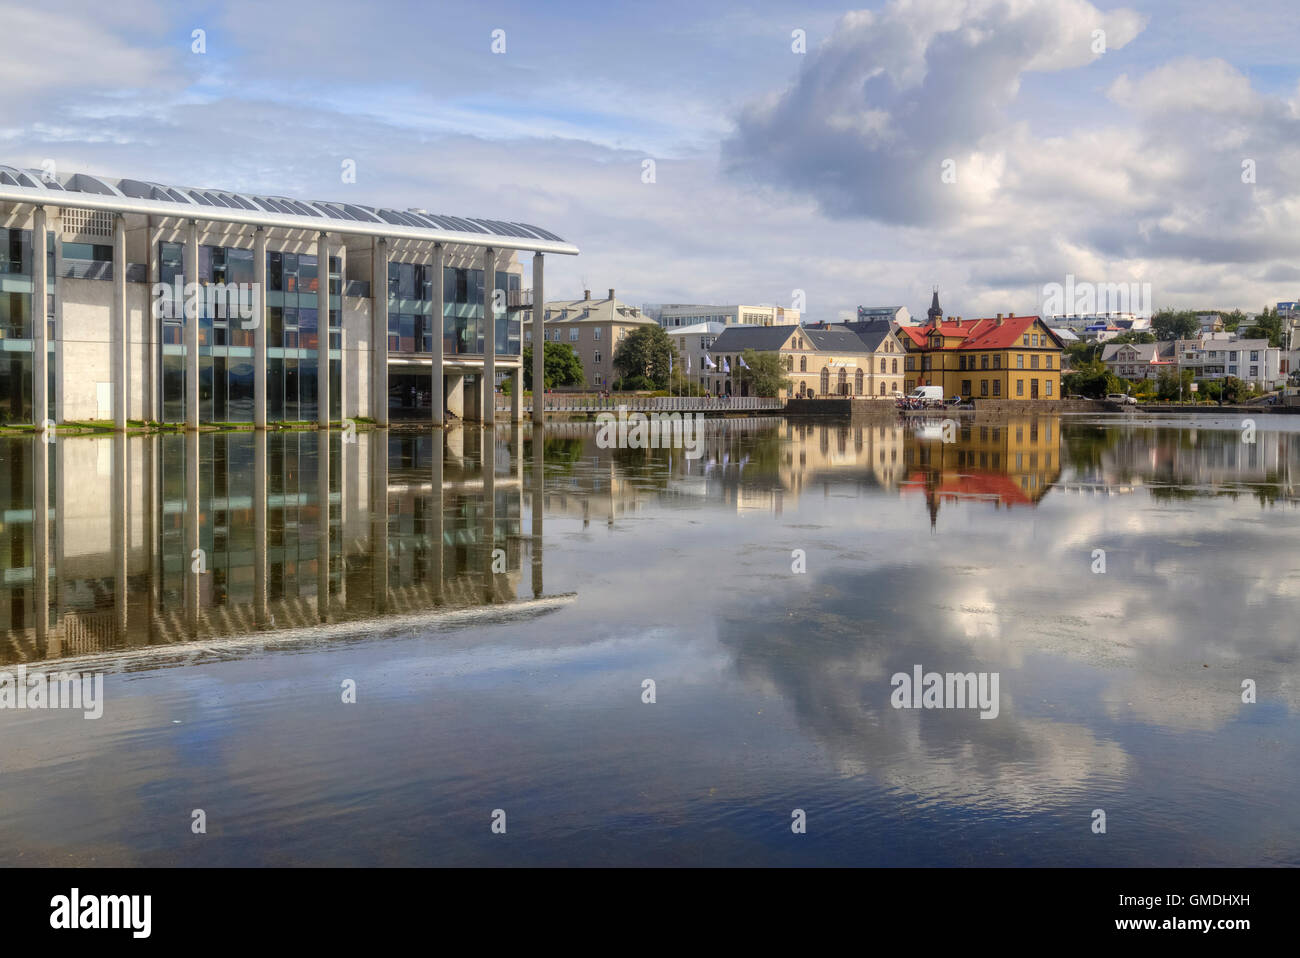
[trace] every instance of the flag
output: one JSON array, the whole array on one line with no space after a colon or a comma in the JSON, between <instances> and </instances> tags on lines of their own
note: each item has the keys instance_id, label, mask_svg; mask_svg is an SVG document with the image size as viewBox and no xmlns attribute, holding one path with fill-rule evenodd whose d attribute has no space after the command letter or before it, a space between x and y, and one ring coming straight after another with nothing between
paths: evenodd
<instances>
[{"instance_id":1,"label":"flag","mask_svg":"<svg viewBox=\"0 0 1300 958\"><path fill-rule=\"evenodd\" d=\"M730 374L731 371L729 361L726 357L724 357L723 370L724 374Z\"/></svg>"},{"instance_id":2,"label":"flag","mask_svg":"<svg viewBox=\"0 0 1300 958\"><path fill-rule=\"evenodd\" d=\"M746 369L750 368L744 360L742 355L741 357L738 357L738 362L740 367Z\"/></svg>"},{"instance_id":3,"label":"flag","mask_svg":"<svg viewBox=\"0 0 1300 958\"><path fill-rule=\"evenodd\" d=\"M688 376L691 372L691 357L688 352L687 361L687 367L686 372Z\"/></svg>"},{"instance_id":4,"label":"flag","mask_svg":"<svg viewBox=\"0 0 1300 958\"><path fill-rule=\"evenodd\" d=\"M703 357L703 361L706 368L712 369L716 369L717 365L710 357L706 352Z\"/></svg>"}]
</instances>

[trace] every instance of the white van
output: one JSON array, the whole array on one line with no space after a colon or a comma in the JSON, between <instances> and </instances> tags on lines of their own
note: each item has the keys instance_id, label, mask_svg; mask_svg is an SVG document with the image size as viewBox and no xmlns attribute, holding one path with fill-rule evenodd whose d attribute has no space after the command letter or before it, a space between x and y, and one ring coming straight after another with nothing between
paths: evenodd
<instances>
[{"instance_id":1,"label":"white van","mask_svg":"<svg viewBox=\"0 0 1300 958\"><path fill-rule=\"evenodd\" d=\"M937 385L917 386L906 398L910 401L926 404L935 404L942 405L944 400L943 388Z\"/></svg>"}]
</instances>

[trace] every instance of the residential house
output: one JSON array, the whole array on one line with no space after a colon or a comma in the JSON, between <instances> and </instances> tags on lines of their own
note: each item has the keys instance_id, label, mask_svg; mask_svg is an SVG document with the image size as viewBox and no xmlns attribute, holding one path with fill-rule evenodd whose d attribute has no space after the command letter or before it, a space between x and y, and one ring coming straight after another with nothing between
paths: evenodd
<instances>
[{"instance_id":1,"label":"residential house","mask_svg":"<svg viewBox=\"0 0 1300 958\"><path fill-rule=\"evenodd\" d=\"M592 300L590 290L585 290L583 300L547 302L545 306L545 332L552 342L566 343L577 353L582 362L586 389L607 389L619 376L613 365L613 356L619 342L638 327L655 324L654 320L644 314L640 308L618 301L615 296L615 289L609 288L607 298ZM525 329L525 342L531 342L531 329Z\"/></svg>"},{"instance_id":2,"label":"residential house","mask_svg":"<svg viewBox=\"0 0 1300 958\"><path fill-rule=\"evenodd\" d=\"M714 342L702 383L704 388L716 394L746 395L746 386L739 381L740 360L746 350L779 355L786 368L788 385L780 394L782 398L810 398L832 396L889 399L901 390L903 346L892 330L885 329L866 338L840 325L813 327L758 327L736 326L726 328Z\"/></svg>"}]
</instances>

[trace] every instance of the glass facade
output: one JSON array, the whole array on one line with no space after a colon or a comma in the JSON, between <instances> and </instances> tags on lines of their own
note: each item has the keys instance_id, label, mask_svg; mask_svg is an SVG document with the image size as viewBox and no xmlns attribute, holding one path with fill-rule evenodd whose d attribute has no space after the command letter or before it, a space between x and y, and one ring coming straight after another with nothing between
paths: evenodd
<instances>
[{"instance_id":1,"label":"glass facade","mask_svg":"<svg viewBox=\"0 0 1300 958\"><path fill-rule=\"evenodd\" d=\"M317 360L323 341L329 344L331 419L342 419L342 284L340 257L329 258L329 316L324 330L318 315L318 265L316 255L268 250L265 299L267 339L267 415L270 422L315 421L318 417ZM442 275L444 306L441 328L432 315L434 277L430 265L391 262L389 290L389 351L396 354L428 354L440 333L446 354L482 355L485 337L485 294L482 270L446 267ZM199 297L199 421L211 423L252 423L255 413L254 333L223 299L210 303ZM33 423L33 362L31 230L0 228L0 423ZM157 318L159 417L164 422L186 421L186 353L183 303ZM255 271L253 250L203 245L199 248L197 281L201 286L253 284ZM494 287L504 292L500 308L491 308L498 356L521 355L521 319L505 305L519 301L521 276L497 270ZM46 246L48 291L47 314L48 418L56 418L55 236L48 232ZM170 288L186 283L182 243L159 243L159 282ZM93 263L111 263L111 245L63 242L64 258Z\"/></svg>"},{"instance_id":2,"label":"glass facade","mask_svg":"<svg viewBox=\"0 0 1300 958\"><path fill-rule=\"evenodd\" d=\"M445 354L464 354L481 355L484 350L485 333L484 320L484 287L482 270L447 267L444 271L444 309L443 332ZM521 324L517 313L511 316L503 303L502 308L493 310L495 323L495 355L519 355L521 351ZM495 288L504 291L506 303L518 300L521 288L521 276L498 270L495 275ZM392 328L392 272L390 267L390 333ZM390 350L395 350L390 334Z\"/></svg>"},{"instance_id":3,"label":"glass facade","mask_svg":"<svg viewBox=\"0 0 1300 958\"><path fill-rule=\"evenodd\" d=\"M317 256L276 251L267 253L267 288L265 292L267 335L267 416L270 421L316 420L318 413L317 362L322 339L317 294L319 284ZM199 331L200 421L251 423L254 419L254 333L237 317L227 315L228 303L202 304ZM185 420L185 355L183 318L179 315L160 319L162 403L164 422ZM254 280L254 259L252 250L205 246L199 248L199 284L251 284ZM330 352L331 418L341 418L341 259L329 257L330 306L327 331ZM170 287L177 276L183 278L183 249L180 243L160 244L160 281Z\"/></svg>"},{"instance_id":4,"label":"glass facade","mask_svg":"<svg viewBox=\"0 0 1300 958\"><path fill-rule=\"evenodd\" d=\"M33 423L36 418L33 413L33 319L32 234L30 230L0 228L0 423ZM47 392L48 406L45 417L53 418L55 406L55 340L52 304L56 280L54 265L54 236L49 232L46 243L48 296L46 307L48 380Z\"/></svg>"}]
</instances>

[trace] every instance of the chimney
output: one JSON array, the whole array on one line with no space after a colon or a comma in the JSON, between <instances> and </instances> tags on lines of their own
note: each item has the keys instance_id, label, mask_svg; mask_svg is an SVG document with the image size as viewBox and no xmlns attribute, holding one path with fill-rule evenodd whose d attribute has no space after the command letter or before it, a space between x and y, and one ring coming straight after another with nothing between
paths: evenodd
<instances>
[{"instance_id":1,"label":"chimney","mask_svg":"<svg viewBox=\"0 0 1300 958\"><path fill-rule=\"evenodd\" d=\"M615 298L615 288L609 288L608 293L608 299L612 302Z\"/></svg>"},{"instance_id":2,"label":"chimney","mask_svg":"<svg viewBox=\"0 0 1300 958\"><path fill-rule=\"evenodd\" d=\"M591 291L588 289L584 291L584 300L591 300Z\"/></svg>"}]
</instances>

